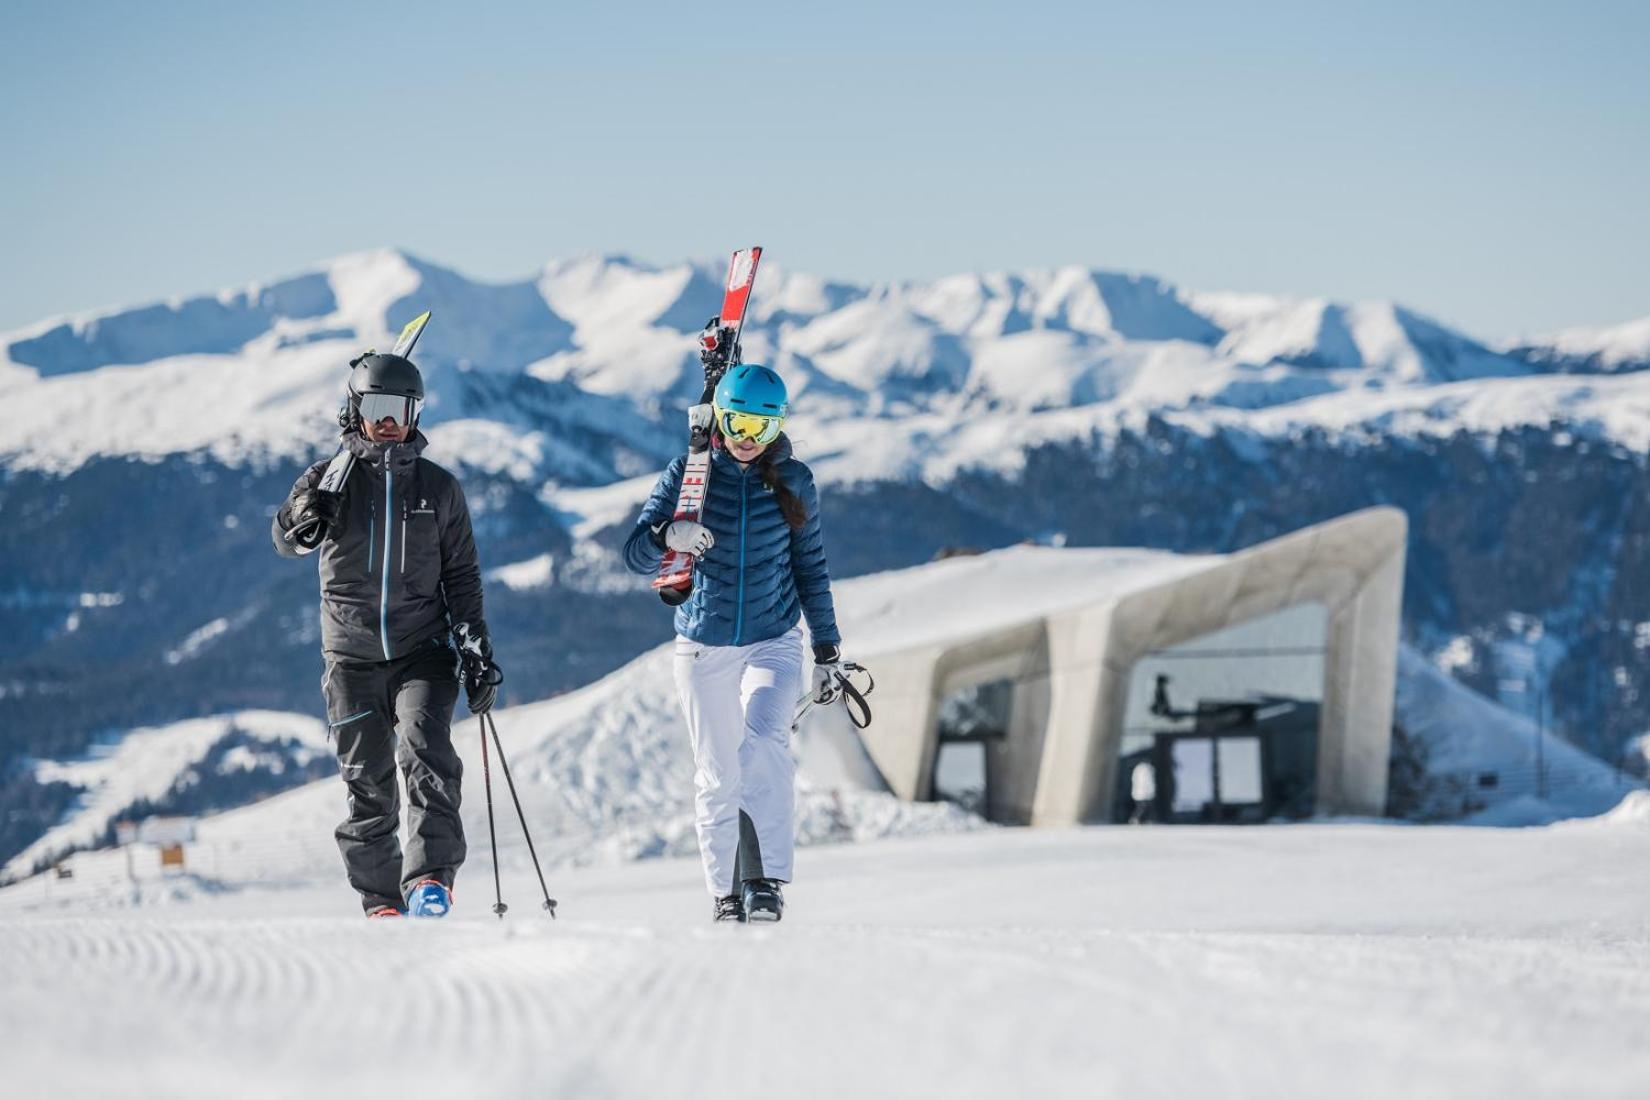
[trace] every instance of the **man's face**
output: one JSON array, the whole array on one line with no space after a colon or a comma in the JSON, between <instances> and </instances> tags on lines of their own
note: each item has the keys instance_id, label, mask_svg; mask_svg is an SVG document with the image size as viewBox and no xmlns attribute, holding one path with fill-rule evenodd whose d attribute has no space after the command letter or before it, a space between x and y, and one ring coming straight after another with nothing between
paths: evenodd
<instances>
[{"instance_id":1,"label":"man's face","mask_svg":"<svg viewBox=\"0 0 1650 1100\"><path fill-rule=\"evenodd\" d=\"M406 426L402 425L392 418L387 417L376 423L362 422L362 432L369 441L398 443L404 441L408 434Z\"/></svg>"}]
</instances>

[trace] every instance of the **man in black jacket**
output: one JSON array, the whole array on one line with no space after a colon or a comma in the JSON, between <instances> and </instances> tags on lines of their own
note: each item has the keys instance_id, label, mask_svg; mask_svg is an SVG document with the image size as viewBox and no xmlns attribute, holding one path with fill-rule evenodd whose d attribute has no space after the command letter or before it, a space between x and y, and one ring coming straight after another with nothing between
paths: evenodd
<instances>
[{"instance_id":1,"label":"man in black jacket","mask_svg":"<svg viewBox=\"0 0 1650 1100\"><path fill-rule=\"evenodd\" d=\"M341 455L307 469L275 516L271 533L278 553L289 558L319 552L325 702L348 795L349 817L335 832L348 875L369 916L442 916L450 909L452 883L467 853L459 811L462 766L451 740L451 720L462 674L472 713L489 709L503 676L494 664L483 616L481 578L465 496L453 475L420 455L428 442L415 426L425 390L416 366L401 356L370 354L357 361L350 380ZM397 762L406 779L410 833L404 857L398 835Z\"/></svg>"}]
</instances>

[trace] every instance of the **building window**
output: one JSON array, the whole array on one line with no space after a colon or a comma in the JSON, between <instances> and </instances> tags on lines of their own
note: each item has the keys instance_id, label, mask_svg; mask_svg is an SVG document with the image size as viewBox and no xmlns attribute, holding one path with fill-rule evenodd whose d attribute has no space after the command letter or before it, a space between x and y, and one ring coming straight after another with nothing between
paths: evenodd
<instances>
[{"instance_id":1,"label":"building window","mask_svg":"<svg viewBox=\"0 0 1650 1100\"><path fill-rule=\"evenodd\" d=\"M1328 621L1327 609L1319 603L1305 603L1143 655L1133 668L1118 766L1113 819L1176 822L1258 821L1278 817L1305 817L1315 809L1316 763ZM1143 767L1153 773L1155 784L1136 783L1133 777ZM1144 789L1151 789L1150 808L1140 806Z\"/></svg>"},{"instance_id":2,"label":"building window","mask_svg":"<svg viewBox=\"0 0 1650 1100\"><path fill-rule=\"evenodd\" d=\"M984 742L941 741L937 752L933 785L933 800L952 802L973 813L983 815L987 814L987 776L986 747Z\"/></svg>"},{"instance_id":3,"label":"building window","mask_svg":"<svg viewBox=\"0 0 1650 1100\"><path fill-rule=\"evenodd\" d=\"M931 790L933 800L953 802L974 813L993 818L993 804L1001 786L1001 765L994 758L1008 739L1013 717L1015 686L1011 679L999 679L966 687L948 694L941 702L938 719L938 739Z\"/></svg>"}]
</instances>

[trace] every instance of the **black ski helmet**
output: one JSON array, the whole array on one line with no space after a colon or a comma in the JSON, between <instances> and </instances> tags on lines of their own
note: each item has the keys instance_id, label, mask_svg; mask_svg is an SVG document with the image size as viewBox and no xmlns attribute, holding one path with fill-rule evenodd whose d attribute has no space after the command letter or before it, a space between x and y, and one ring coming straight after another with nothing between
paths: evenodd
<instances>
[{"instance_id":1,"label":"black ski helmet","mask_svg":"<svg viewBox=\"0 0 1650 1100\"><path fill-rule=\"evenodd\" d=\"M351 361L352 371L348 385L348 395L345 407L340 413L340 424L345 427L358 427L360 398L365 394L378 393L410 398L421 402L425 395L421 373L411 361L399 355L373 352L361 356Z\"/></svg>"}]
</instances>

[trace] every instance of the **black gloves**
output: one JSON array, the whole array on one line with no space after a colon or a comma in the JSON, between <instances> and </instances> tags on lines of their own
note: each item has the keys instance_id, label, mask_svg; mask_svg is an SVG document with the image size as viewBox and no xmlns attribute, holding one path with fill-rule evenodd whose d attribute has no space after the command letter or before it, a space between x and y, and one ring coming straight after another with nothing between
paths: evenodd
<instances>
[{"instance_id":1,"label":"black gloves","mask_svg":"<svg viewBox=\"0 0 1650 1100\"><path fill-rule=\"evenodd\" d=\"M462 668L462 675L469 709L472 714L482 714L490 710L496 700L498 689L504 679L502 671L494 659L490 642L484 630L475 630L467 623L459 623L455 629Z\"/></svg>"},{"instance_id":2,"label":"black gloves","mask_svg":"<svg viewBox=\"0 0 1650 1100\"><path fill-rule=\"evenodd\" d=\"M307 549L314 549L331 533L336 531L342 514L342 494L319 489L309 489L298 494L293 500L289 510L290 524L287 531L288 540Z\"/></svg>"},{"instance_id":3,"label":"black gloves","mask_svg":"<svg viewBox=\"0 0 1650 1100\"><path fill-rule=\"evenodd\" d=\"M341 494L320 489L311 489L300 493L294 500L291 513L295 523L307 518L318 519L330 525L337 523L341 513L342 498Z\"/></svg>"},{"instance_id":4,"label":"black gloves","mask_svg":"<svg viewBox=\"0 0 1650 1100\"><path fill-rule=\"evenodd\" d=\"M503 683L503 672L497 664L487 664L480 671L473 673L467 670L465 680L468 707L472 714L482 714L490 711L496 699L499 686Z\"/></svg>"}]
</instances>

